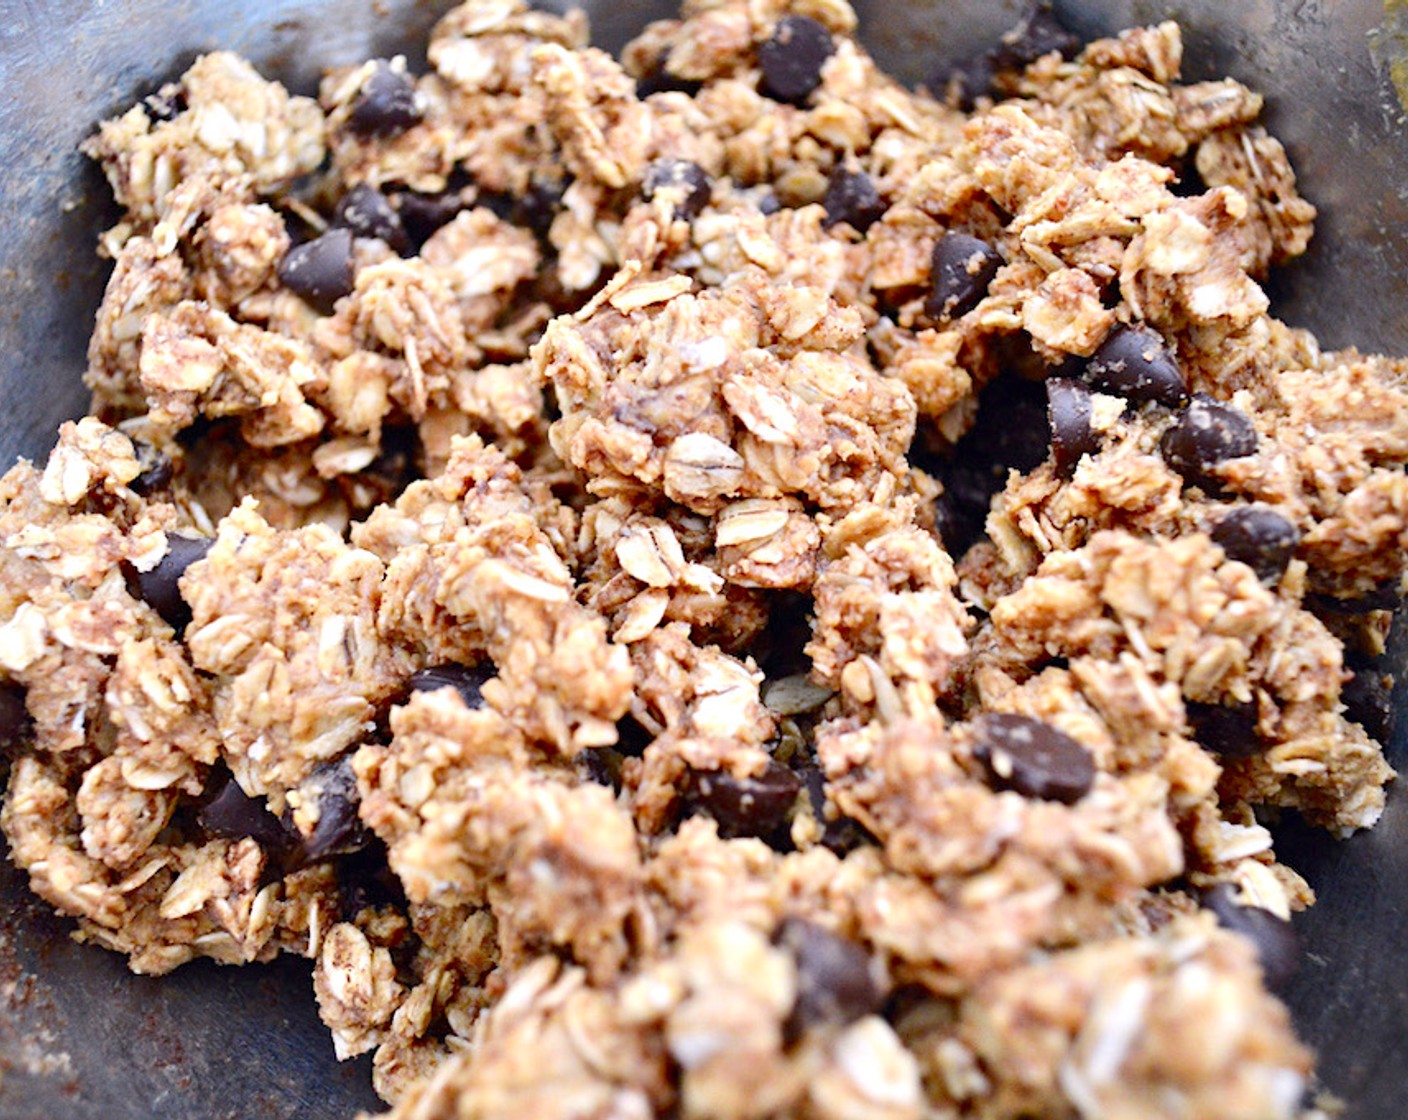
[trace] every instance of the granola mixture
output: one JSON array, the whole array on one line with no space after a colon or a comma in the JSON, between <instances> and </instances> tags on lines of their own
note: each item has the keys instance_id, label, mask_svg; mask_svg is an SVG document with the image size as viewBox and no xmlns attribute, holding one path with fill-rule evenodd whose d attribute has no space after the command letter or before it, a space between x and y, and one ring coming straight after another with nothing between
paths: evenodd
<instances>
[{"instance_id":1,"label":"granola mixture","mask_svg":"<svg viewBox=\"0 0 1408 1120\"><path fill-rule=\"evenodd\" d=\"M1385 802L1386 682L1362 666L1382 645L1408 556L1408 363L1330 351L1268 314L1267 271L1305 250L1314 217L1252 91L1232 80L1182 83L1180 29L1172 22L1081 45L1039 4L987 55L912 92L876 70L844 0L686 0L679 18L651 24L616 59L590 47L584 18L532 11L517 0L469 0L438 23L420 76L396 58L328 72L316 98L293 96L229 53L212 53L87 141L126 213L100 246L115 262L89 350L90 417L63 426L46 464L18 463L0 481L0 716L9 771L0 824L35 891L141 973L164 973L198 956L232 964L303 954L339 1058L375 1051L375 1084L397 1120L512 1118L918 1120L922 1117L1230 1120L1300 1116L1312 1062L1274 994L1296 963L1290 916L1314 896L1274 852L1267 814L1287 808L1340 836L1374 824Z\"/></svg>"}]
</instances>

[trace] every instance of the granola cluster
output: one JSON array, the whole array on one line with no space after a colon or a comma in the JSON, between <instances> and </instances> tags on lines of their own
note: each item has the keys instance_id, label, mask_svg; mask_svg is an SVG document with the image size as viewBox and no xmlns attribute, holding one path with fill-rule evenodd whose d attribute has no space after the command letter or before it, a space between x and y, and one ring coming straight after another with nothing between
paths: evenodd
<instances>
[{"instance_id":1,"label":"granola cluster","mask_svg":"<svg viewBox=\"0 0 1408 1120\"><path fill-rule=\"evenodd\" d=\"M434 28L421 76L398 58L328 72L315 99L293 95L217 51L88 140L126 214L101 242L115 264L89 349L90 417L63 426L46 465L19 463L0 480L0 736L11 761L0 824L35 891L140 972L304 954L339 1059L374 1051L375 1084L397 1120L507 1117L916 1120L926 1117L1298 1117L1312 1065L1271 989L1295 963L1291 918L1314 894L1275 854L1268 813L1286 807L1341 836L1375 824L1385 801L1386 683L1373 673L1408 558L1408 365L1352 351L1332 353L1268 314L1266 271L1304 251L1314 217L1252 91L1231 80L1184 84L1173 22L1080 45L1042 5L974 65L910 92L876 69L844 0L691 0L612 57L589 46L585 21L505 0L467 0Z\"/></svg>"}]
</instances>

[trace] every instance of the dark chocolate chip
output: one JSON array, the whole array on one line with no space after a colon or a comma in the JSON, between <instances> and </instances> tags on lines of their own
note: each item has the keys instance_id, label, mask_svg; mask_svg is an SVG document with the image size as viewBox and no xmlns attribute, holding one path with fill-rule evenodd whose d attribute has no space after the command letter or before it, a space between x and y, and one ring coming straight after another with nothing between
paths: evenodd
<instances>
[{"instance_id":1,"label":"dark chocolate chip","mask_svg":"<svg viewBox=\"0 0 1408 1120\"><path fill-rule=\"evenodd\" d=\"M1341 694L1346 718L1361 725L1366 732L1381 743L1387 743L1391 736L1395 714L1392 700L1393 676L1373 667L1356 668L1352 678L1342 687Z\"/></svg>"},{"instance_id":2,"label":"dark chocolate chip","mask_svg":"<svg viewBox=\"0 0 1408 1120\"><path fill-rule=\"evenodd\" d=\"M1211 492L1220 490L1221 482L1211 469L1225 461L1254 453L1258 442L1256 432L1249 418L1239 410L1204 394L1196 394L1187 407L1161 437L1159 447L1164 460L1188 482Z\"/></svg>"},{"instance_id":3,"label":"dark chocolate chip","mask_svg":"<svg viewBox=\"0 0 1408 1120\"><path fill-rule=\"evenodd\" d=\"M252 838L271 856L271 862L282 862L294 843L294 837L276 815L270 811L264 799L248 797L232 777L226 773L213 795L198 808L196 815L197 824L206 836L230 839Z\"/></svg>"},{"instance_id":4,"label":"dark chocolate chip","mask_svg":"<svg viewBox=\"0 0 1408 1120\"><path fill-rule=\"evenodd\" d=\"M368 842L369 834L358 815L359 795L350 754L316 769L302 787L308 794L317 794L318 818L312 833L302 836L290 817L284 825L291 835L298 838L297 849L290 862L294 866L301 866L358 850Z\"/></svg>"},{"instance_id":5,"label":"dark chocolate chip","mask_svg":"<svg viewBox=\"0 0 1408 1120\"><path fill-rule=\"evenodd\" d=\"M873 975L871 958L863 947L810 921L788 916L775 933L775 943L791 952L795 961L797 977L797 996L789 1021L797 1033L826 1024L844 1026L879 1009L885 998Z\"/></svg>"},{"instance_id":6,"label":"dark chocolate chip","mask_svg":"<svg viewBox=\"0 0 1408 1120\"><path fill-rule=\"evenodd\" d=\"M995 248L982 240L963 233L947 233L941 237L935 246L931 257L930 290L925 306L926 315L935 320L958 318L976 306L985 294L1003 261Z\"/></svg>"},{"instance_id":7,"label":"dark chocolate chip","mask_svg":"<svg viewBox=\"0 0 1408 1120\"><path fill-rule=\"evenodd\" d=\"M831 174L823 201L823 205L827 215L825 225L829 227L844 222L862 234L883 216L888 207L879 194L870 176L864 172L835 168Z\"/></svg>"},{"instance_id":8,"label":"dark chocolate chip","mask_svg":"<svg viewBox=\"0 0 1408 1120\"><path fill-rule=\"evenodd\" d=\"M334 228L315 239L290 249L278 266L278 275L281 283L320 313L330 314L337 300L351 293L354 287L353 233L349 228Z\"/></svg>"},{"instance_id":9,"label":"dark chocolate chip","mask_svg":"<svg viewBox=\"0 0 1408 1120\"><path fill-rule=\"evenodd\" d=\"M1235 901L1233 889L1228 884L1219 884L1202 894L1202 904L1214 914L1222 927L1251 940L1259 957L1267 988L1282 989L1298 971L1301 950L1299 938L1291 923L1260 907L1241 905Z\"/></svg>"},{"instance_id":10,"label":"dark chocolate chip","mask_svg":"<svg viewBox=\"0 0 1408 1120\"><path fill-rule=\"evenodd\" d=\"M934 97L941 100L949 100L957 108L965 112L970 112L980 97L993 96L993 87L997 69L992 52L985 52L934 75L927 84Z\"/></svg>"},{"instance_id":11,"label":"dark chocolate chip","mask_svg":"<svg viewBox=\"0 0 1408 1120\"><path fill-rule=\"evenodd\" d=\"M449 222L464 209L464 201L457 192L438 194L424 194L416 192L402 192L395 200L403 226L414 250L418 251L433 234Z\"/></svg>"},{"instance_id":12,"label":"dark chocolate chip","mask_svg":"<svg viewBox=\"0 0 1408 1120\"><path fill-rule=\"evenodd\" d=\"M769 762L763 773L756 777L738 778L722 771L690 771L685 796L686 803L705 812L717 822L720 836L725 838L756 837L778 843L803 785L793 771L774 761Z\"/></svg>"},{"instance_id":13,"label":"dark chocolate chip","mask_svg":"<svg viewBox=\"0 0 1408 1120\"><path fill-rule=\"evenodd\" d=\"M414 80L409 75L393 70L386 62L377 62L368 78L364 82L350 112L349 123L354 130L367 135L392 136L418 124L423 116L417 104Z\"/></svg>"},{"instance_id":14,"label":"dark chocolate chip","mask_svg":"<svg viewBox=\"0 0 1408 1120\"><path fill-rule=\"evenodd\" d=\"M994 60L1001 69L1020 69L1054 51L1066 58L1072 57L1080 48L1080 39L1062 25L1052 9L1051 0L1039 0L1030 4L1021 21L1003 35L998 46L993 53Z\"/></svg>"},{"instance_id":15,"label":"dark chocolate chip","mask_svg":"<svg viewBox=\"0 0 1408 1120\"><path fill-rule=\"evenodd\" d=\"M875 837L857 821L847 817L827 818L824 775L814 763L808 763L800 768L799 772L815 818L823 827L819 844L841 857L861 847L878 843Z\"/></svg>"},{"instance_id":16,"label":"dark chocolate chip","mask_svg":"<svg viewBox=\"0 0 1408 1120\"><path fill-rule=\"evenodd\" d=\"M880 845L878 838L856 820L848 817L841 817L825 822L819 843L838 857L843 857L849 853L863 847Z\"/></svg>"},{"instance_id":17,"label":"dark chocolate chip","mask_svg":"<svg viewBox=\"0 0 1408 1120\"><path fill-rule=\"evenodd\" d=\"M434 691L448 687L456 689L467 707L474 710L485 706L481 690L484 683L496 674L491 663L485 663L479 666L470 667L454 664L447 664L426 668L416 672L407 680L407 692Z\"/></svg>"},{"instance_id":18,"label":"dark chocolate chip","mask_svg":"<svg viewBox=\"0 0 1408 1120\"><path fill-rule=\"evenodd\" d=\"M674 218L690 221L700 214L711 198L712 186L710 178L698 164L687 160L668 159L656 161L648 169L643 186L643 195L648 201L660 197L673 204Z\"/></svg>"},{"instance_id":19,"label":"dark chocolate chip","mask_svg":"<svg viewBox=\"0 0 1408 1120\"><path fill-rule=\"evenodd\" d=\"M1222 758L1231 760L1251 757L1265 751L1267 744L1260 740L1256 731L1259 715L1258 703L1253 700L1229 704L1216 704L1188 701L1184 707L1193 736L1203 747Z\"/></svg>"},{"instance_id":20,"label":"dark chocolate chip","mask_svg":"<svg viewBox=\"0 0 1408 1120\"><path fill-rule=\"evenodd\" d=\"M1210 534L1214 542L1221 546L1229 559L1241 562L1252 568L1263 582L1269 585L1277 584L1284 573L1300 540L1300 533L1291 521L1270 507L1263 505L1249 505L1232 509L1215 524Z\"/></svg>"},{"instance_id":21,"label":"dark chocolate chip","mask_svg":"<svg viewBox=\"0 0 1408 1120\"><path fill-rule=\"evenodd\" d=\"M1057 472L1063 477L1069 477L1082 456L1096 453L1100 448L1100 441L1092 426L1092 394L1088 387L1074 379L1053 377L1046 381L1051 456Z\"/></svg>"},{"instance_id":22,"label":"dark chocolate chip","mask_svg":"<svg viewBox=\"0 0 1408 1120\"><path fill-rule=\"evenodd\" d=\"M0 756L13 756L32 736L32 722L27 709L25 689L13 682L0 683Z\"/></svg>"},{"instance_id":23,"label":"dark chocolate chip","mask_svg":"<svg viewBox=\"0 0 1408 1120\"><path fill-rule=\"evenodd\" d=\"M135 439L132 441L136 459L141 468L141 473L129 483L129 489L143 497L149 497L153 494L164 491L169 487L173 476L173 464L170 457L144 441Z\"/></svg>"},{"instance_id":24,"label":"dark chocolate chip","mask_svg":"<svg viewBox=\"0 0 1408 1120\"><path fill-rule=\"evenodd\" d=\"M794 104L802 104L820 86L822 67L835 51L832 36L824 25L807 16L789 15L778 21L773 36L759 48L758 59L762 74L761 91L773 99Z\"/></svg>"},{"instance_id":25,"label":"dark chocolate chip","mask_svg":"<svg viewBox=\"0 0 1408 1120\"><path fill-rule=\"evenodd\" d=\"M1071 804L1083 797L1092 787L1095 776L1094 760L1089 750L1080 743L1047 723L1021 715L999 713L982 716L975 725L978 737L973 749L974 756L984 767L992 784L997 788L1014 790L1026 796Z\"/></svg>"},{"instance_id":26,"label":"dark chocolate chip","mask_svg":"<svg viewBox=\"0 0 1408 1120\"><path fill-rule=\"evenodd\" d=\"M180 636L192 619L191 609L180 594L179 579L191 565L205 557L214 542L207 538L194 538L173 534L167 534L168 551L153 569L142 573L131 566L126 569L129 587L137 596L160 615Z\"/></svg>"},{"instance_id":27,"label":"dark chocolate chip","mask_svg":"<svg viewBox=\"0 0 1408 1120\"><path fill-rule=\"evenodd\" d=\"M409 246L409 241L399 213L395 210L386 196L369 184L363 183L352 188L338 203L334 213L334 225L351 230L355 236L381 239L396 253L405 253Z\"/></svg>"},{"instance_id":28,"label":"dark chocolate chip","mask_svg":"<svg viewBox=\"0 0 1408 1120\"><path fill-rule=\"evenodd\" d=\"M636 90L637 98L642 100L656 93L677 92L693 96L703 88L703 82L678 77L668 72L663 62L649 74L637 80Z\"/></svg>"},{"instance_id":29,"label":"dark chocolate chip","mask_svg":"<svg viewBox=\"0 0 1408 1120\"><path fill-rule=\"evenodd\" d=\"M1136 401L1155 401L1168 405L1181 404L1187 397L1187 384L1177 362L1158 333L1147 328L1123 325L1115 327L1094 354L1086 368L1086 375L1098 389Z\"/></svg>"}]
</instances>

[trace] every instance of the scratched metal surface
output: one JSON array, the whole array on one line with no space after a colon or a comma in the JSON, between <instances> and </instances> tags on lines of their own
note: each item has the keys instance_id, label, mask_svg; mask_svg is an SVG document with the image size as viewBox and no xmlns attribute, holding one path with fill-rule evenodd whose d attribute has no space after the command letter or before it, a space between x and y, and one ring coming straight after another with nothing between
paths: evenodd
<instances>
[{"instance_id":1,"label":"scratched metal surface","mask_svg":"<svg viewBox=\"0 0 1408 1120\"><path fill-rule=\"evenodd\" d=\"M241 51L299 90L311 90L320 66L392 52L416 41L446 4L401 0L243 0L0 0L0 385L0 464L46 452L58 422L83 410L79 372L105 272L92 253L94 235L113 217L99 176L73 150L94 123L175 75L199 51L219 46ZM313 1010L307 964L296 960L241 971L194 965L158 981L130 976L116 957L69 941L67 924L30 899L13 868L0 859L0 1120L231 1120L350 1116L374 1105L365 1060L339 1067ZM1288 143L1307 195L1323 209L1312 253L1277 284L1277 312L1336 346L1351 343L1408 354L1405 277L1408 272L1408 141L1390 71L1408 55L1404 4L1377 0L1056 0L1063 17L1086 34L1175 15L1188 27L1188 71L1194 76L1233 74L1268 94L1271 127ZM1408 908L1408 811L1396 793L1380 829L1340 846L1290 828L1282 848L1322 895L1320 905L1297 920L1310 952L1289 998L1302 1034L1321 1050L1323 1079L1350 1103L1349 1120L1398 1120L1408 1097L1408 976L1400 957ZM912 79L987 44L1014 19L1017 0L861 0L864 38L885 64ZM610 48L669 5L647 0L596 3L599 43ZM1391 752L1401 762L1406 746L1400 733Z\"/></svg>"}]
</instances>

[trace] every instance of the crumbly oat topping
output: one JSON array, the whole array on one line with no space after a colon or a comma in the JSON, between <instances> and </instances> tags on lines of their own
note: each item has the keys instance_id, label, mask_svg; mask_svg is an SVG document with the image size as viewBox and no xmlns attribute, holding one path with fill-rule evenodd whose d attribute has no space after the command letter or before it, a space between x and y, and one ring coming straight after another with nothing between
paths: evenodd
<instances>
[{"instance_id":1,"label":"crumbly oat topping","mask_svg":"<svg viewBox=\"0 0 1408 1120\"><path fill-rule=\"evenodd\" d=\"M46 464L19 463L0 479L0 662L10 771L0 822L35 891L141 972L303 954L339 1059L374 1051L374 1084L399 1119L710 1116L714 1120L1298 1116L1312 1061L1269 988L1294 959L1290 919L1314 894L1276 855L1264 811L1284 806L1341 836L1375 823L1388 781L1382 684L1363 659L1380 650L1408 557L1408 377L1402 360L1321 348L1271 315L1262 280L1305 249L1315 218L1253 92L1233 80L1182 83L1180 29L1171 22L1079 46L1042 4L984 60L990 76L910 92L874 67L844 0L689 0L613 57L590 47L584 18L533 12L518 0L467 0L434 28L423 75L396 57L328 72L315 99L293 96L234 56L216 52L86 142L126 212L101 243L115 263L88 351L93 415L62 428Z\"/></svg>"}]
</instances>

